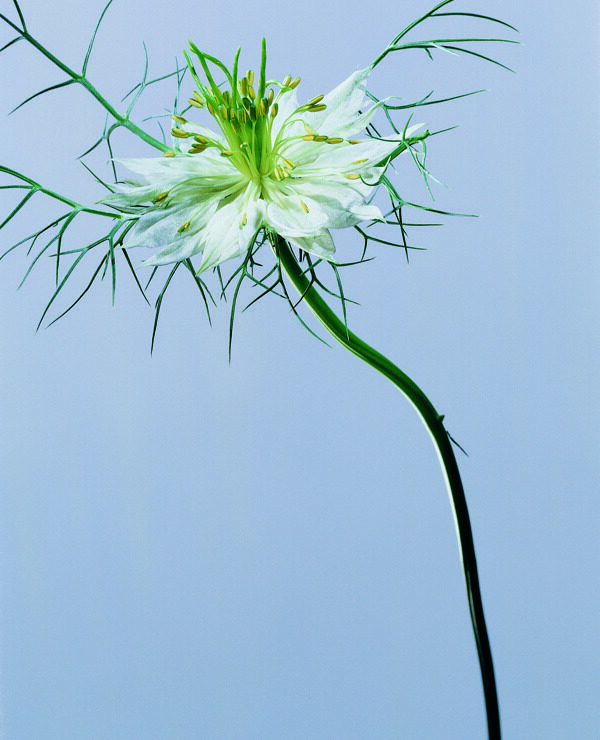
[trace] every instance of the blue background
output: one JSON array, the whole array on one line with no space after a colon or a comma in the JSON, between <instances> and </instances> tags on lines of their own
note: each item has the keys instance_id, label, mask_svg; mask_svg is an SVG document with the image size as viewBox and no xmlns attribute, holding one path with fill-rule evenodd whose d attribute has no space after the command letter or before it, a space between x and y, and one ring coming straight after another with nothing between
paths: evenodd
<instances>
[{"instance_id":1,"label":"blue background","mask_svg":"<svg viewBox=\"0 0 600 740\"><path fill-rule=\"evenodd\" d=\"M430 440L412 409L390 384L341 348L328 349L303 330L282 301L268 297L237 318L231 365L227 357L228 306L220 305L209 328L195 286L182 272L166 296L153 357L148 356L153 316L122 265L114 310L106 279L68 317L35 335L35 324L53 289L53 262L42 260L20 292L15 289L28 263L23 249L0 265L1 708L4 738L482 738L486 734L483 704L450 507ZM598 682L598 339L598 9L582 0L561 4L474 0L452 6L505 18L520 29L521 47L493 47L517 75L475 60L439 53L434 64L416 51L390 57L372 77L374 92L413 99L434 88L439 97L486 87L489 92L415 114L437 129L459 123L461 128L430 141L429 168L446 186L434 186L435 207L479 214L479 219L450 218L442 228L412 230L412 241L428 250L412 254L409 266L400 250L375 248L376 260L346 272L346 293L362 303L350 311L351 328L402 366L427 392L470 457L458 455L472 516L506 738L595 738L599 733ZM241 44L244 67L257 65L260 37L267 35L271 76L301 75L301 98L328 91L357 67L368 64L397 31L431 6L420 0L370 6L339 0L285 6L272 2L219 6L179 0L176 7L121 0L108 13L90 64L90 78L114 103L142 76L145 39L154 75L169 71L188 39L227 61ZM102 194L75 159L102 131L104 112L82 89L70 88L43 96L0 123L1 161L80 201L93 202ZM79 64L101 7L95 3L61 0L41 6L22 0L31 31L73 67ZM64 78L23 42L0 56L4 113L39 88ZM61 211L39 196L0 238L3 249ZM497 27L437 20L422 28L419 37L502 33ZM397 171L406 198L427 203L428 195L406 159ZM173 87L148 90L139 117L171 107ZM149 149L125 133L114 142L119 156L150 155ZM336 233L339 256L356 257L357 233ZM15 201L3 190L3 215ZM2 27L0 45L11 38Z\"/></svg>"}]
</instances>

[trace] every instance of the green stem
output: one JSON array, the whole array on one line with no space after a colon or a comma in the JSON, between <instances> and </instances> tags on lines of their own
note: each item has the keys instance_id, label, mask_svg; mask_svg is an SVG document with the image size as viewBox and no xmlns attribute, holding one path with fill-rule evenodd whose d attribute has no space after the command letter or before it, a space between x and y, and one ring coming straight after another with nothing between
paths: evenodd
<instances>
[{"instance_id":1,"label":"green stem","mask_svg":"<svg viewBox=\"0 0 600 740\"><path fill-rule=\"evenodd\" d=\"M449 436L443 424L443 419L420 388L401 370L383 355L356 336L332 310L307 277L286 241L278 235L271 233L269 239L281 266L304 301L331 335L346 348L390 380L408 399L416 409L432 438L444 473L454 514L471 618L478 654L485 701L489 740L499 740L501 736L499 710L492 656L485 620L479 582L474 544L468 509L460 475Z\"/></svg>"}]
</instances>

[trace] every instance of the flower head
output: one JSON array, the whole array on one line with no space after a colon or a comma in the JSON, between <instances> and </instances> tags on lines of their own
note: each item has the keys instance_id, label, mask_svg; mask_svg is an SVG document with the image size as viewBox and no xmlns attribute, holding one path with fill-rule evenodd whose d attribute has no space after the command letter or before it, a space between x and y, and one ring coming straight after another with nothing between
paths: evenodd
<instances>
[{"instance_id":1,"label":"flower head","mask_svg":"<svg viewBox=\"0 0 600 740\"><path fill-rule=\"evenodd\" d=\"M217 133L180 115L174 116L173 147L165 157L118 160L139 177L136 181L118 185L114 195L105 200L127 214L138 216L137 222L128 236L127 247L139 246L159 248L144 264L155 265L177 262L201 253L200 272L247 253L262 228L273 230L297 247L324 259L331 259L336 250L329 230L353 226L362 221L382 219L381 210L371 203L376 187L390 160L405 148L402 142L409 132L385 140L361 135L382 103L365 106L367 78L371 68L358 70L326 95L319 95L300 105L296 91L301 79L288 76L282 81L266 81L266 53L263 39L261 69L256 85L252 70L238 79L239 49L231 72L219 61L190 44L204 71L208 83L202 83L189 57L188 64L197 87L189 101L192 110L205 109L219 129ZM225 73L229 90L214 83L208 61Z\"/></svg>"}]
</instances>

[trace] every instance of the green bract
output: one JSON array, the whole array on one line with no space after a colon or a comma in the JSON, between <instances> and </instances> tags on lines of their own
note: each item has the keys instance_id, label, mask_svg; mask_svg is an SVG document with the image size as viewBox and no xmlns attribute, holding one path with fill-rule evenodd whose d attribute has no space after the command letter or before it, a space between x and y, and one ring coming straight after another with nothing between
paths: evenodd
<instances>
[{"instance_id":1,"label":"green bract","mask_svg":"<svg viewBox=\"0 0 600 740\"><path fill-rule=\"evenodd\" d=\"M189 68L198 88L189 100L193 112L205 107L219 131L213 131L182 116L174 115L173 148L162 158L117 160L140 177L136 182L117 185L115 194L103 201L138 219L127 240L127 247L145 246L160 250L143 264L158 265L177 262L202 253L199 273L250 250L261 227L285 237L293 245L320 258L331 259L336 249L329 230L353 226L363 221L384 220L379 207L369 204L389 162L412 142L424 138L428 133L410 139L418 126L383 139L363 134L381 104L366 100L366 85L370 68L358 70L325 96L319 95L300 105L296 93L300 78L269 82L265 79L266 55L263 39L261 73L255 91L253 71L237 80L238 51L231 74L221 62L204 54L192 44L206 74L207 84L202 83L188 57ZM210 59L226 74L230 90L216 86L207 64Z\"/></svg>"}]
</instances>

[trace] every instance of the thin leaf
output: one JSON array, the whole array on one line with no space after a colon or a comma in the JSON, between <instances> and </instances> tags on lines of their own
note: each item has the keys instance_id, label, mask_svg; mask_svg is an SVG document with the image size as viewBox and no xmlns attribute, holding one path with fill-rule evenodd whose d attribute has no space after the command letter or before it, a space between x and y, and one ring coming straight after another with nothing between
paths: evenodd
<instances>
[{"instance_id":1,"label":"thin leaf","mask_svg":"<svg viewBox=\"0 0 600 740\"><path fill-rule=\"evenodd\" d=\"M108 255L109 254L105 254L102 259L98 266L94 272L89 282L85 288L75 301L65 310L49 323L47 327L51 326L68 313L84 296L88 292L107 259Z\"/></svg>"},{"instance_id":2,"label":"thin leaf","mask_svg":"<svg viewBox=\"0 0 600 740\"><path fill-rule=\"evenodd\" d=\"M82 76L86 75L87 68L89 60L95 40L97 33L105 15L113 1L114 0L108 0L108 2L104 8L99 18L92 35L85 57L82 68Z\"/></svg>"},{"instance_id":3,"label":"thin leaf","mask_svg":"<svg viewBox=\"0 0 600 740\"><path fill-rule=\"evenodd\" d=\"M177 262L172 269L155 303L155 315L152 333L151 346L151 353L152 355L155 339L156 331L163 298L166 291L176 271L181 264L181 262Z\"/></svg>"},{"instance_id":4,"label":"thin leaf","mask_svg":"<svg viewBox=\"0 0 600 740\"><path fill-rule=\"evenodd\" d=\"M48 92L61 88L74 84L77 80L69 79L62 82L48 87L30 96L23 101L9 112L9 116L10 115L15 112L34 99Z\"/></svg>"}]
</instances>

